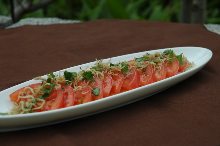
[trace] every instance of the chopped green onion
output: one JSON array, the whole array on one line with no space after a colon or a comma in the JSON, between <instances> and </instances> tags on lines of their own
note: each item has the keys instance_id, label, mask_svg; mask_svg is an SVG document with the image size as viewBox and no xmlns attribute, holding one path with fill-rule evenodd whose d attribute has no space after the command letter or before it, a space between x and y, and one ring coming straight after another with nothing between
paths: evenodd
<instances>
[{"instance_id":1,"label":"chopped green onion","mask_svg":"<svg viewBox=\"0 0 220 146\"><path fill-rule=\"evenodd\" d=\"M141 58L135 58L135 61L138 62L139 62L143 61L143 57L139 57Z\"/></svg>"},{"instance_id":2,"label":"chopped green onion","mask_svg":"<svg viewBox=\"0 0 220 146\"><path fill-rule=\"evenodd\" d=\"M98 96L100 93L100 89L98 88L93 88L92 93L96 96Z\"/></svg>"},{"instance_id":3,"label":"chopped green onion","mask_svg":"<svg viewBox=\"0 0 220 146\"><path fill-rule=\"evenodd\" d=\"M48 76L48 78L55 78L55 75L52 73L50 73L46 76Z\"/></svg>"},{"instance_id":4,"label":"chopped green onion","mask_svg":"<svg viewBox=\"0 0 220 146\"><path fill-rule=\"evenodd\" d=\"M77 74L76 72L72 72L64 71L64 77L66 81L66 84L69 84L76 78Z\"/></svg>"},{"instance_id":5,"label":"chopped green onion","mask_svg":"<svg viewBox=\"0 0 220 146\"><path fill-rule=\"evenodd\" d=\"M50 79L49 77L47 80L47 83L51 83L52 81L51 77Z\"/></svg>"},{"instance_id":6,"label":"chopped green onion","mask_svg":"<svg viewBox=\"0 0 220 146\"><path fill-rule=\"evenodd\" d=\"M177 55L176 57L178 60L180 65L183 65L183 54L179 54L181 55Z\"/></svg>"},{"instance_id":7,"label":"chopped green onion","mask_svg":"<svg viewBox=\"0 0 220 146\"><path fill-rule=\"evenodd\" d=\"M51 82L55 79L55 75L52 73L50 73L47 75L48 77L46 81L48 83L53 83Z\"/></svg>"},{"instance_id":8,"label":"chopped green onion","mask_svg":"<svg viewBox=\"0 0 220 146\"><path fill-rule=\"evenodd\" d=\"M55 84L51 83L52 84L48 84L46 85L50 87L43 87L42 91L43 93L39 98L45 99L46 98L50 95L53 90L55 86Z\"/></svg>"},{"instance_id":9,"label":"chopped green onion","mask_svg":"<svg viewBox=\"0 0 220 146\"><path fill-rule=\"evenodd\" d=\"M84 71L82 75L84 80L91 80L89 81L93 80L93 76L94 76L92 72L90 71Z\"/></svg>"},{"instance_id":10,"label":"chopped green onion","mask_svg":"<svg viewBox=\"0 0 220 146\"><path fill-rule=\"evenodd\" d=\"M173 50L169 49L170 50L166 50L162 53L164 54L167 55L174 55L174 54Z\"/></svg>"},{"instance_id":11,"label":"chopped green onion","mask_svg":"<svg viewBox=\"0 0 220 146\"><path fill-rule=\"evenodd\" d=\"M176 55L175 54L173 50L169 49L170 50L166 50L162 53L168 56L167 60L171 63L174 61Z\"/></svg>"},{"instance_id":12,"label":"chopped green onion","mask_svg":"<svg viewBox=\"0 0 220 146\"><path fill-rule=\"evenodd\" d=\"M121 70L123 74L124 72L124 74L128 72L129 70L128 64L124 62L122 62L121 65Z\"/></svg>"}]
</instances>

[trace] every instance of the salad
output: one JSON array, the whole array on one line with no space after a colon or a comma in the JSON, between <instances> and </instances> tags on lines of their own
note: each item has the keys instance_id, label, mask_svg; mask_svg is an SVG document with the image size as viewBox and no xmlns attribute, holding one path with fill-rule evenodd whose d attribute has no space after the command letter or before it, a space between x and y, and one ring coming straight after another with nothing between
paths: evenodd
<instances>
[{"instance_id":1,"label":"salad","mask_svg":"<svg viewBox=\"0 0 220 146\"><path fill-rule=\"evenodd\" d=\"M41 82L24 87L10 94L10 100L15 104L10 114L23 114L36 112L40 112L58 109L67 107L74 106L101 99L116 94L130 90L143 86L168 78L185 71L192 65L183 54L176 54L171 50L165 50L163 53L146 54L141 57L135 58L134 59L113 64L112 62L105 63L101 60L97 60L94 66L88 68L79 72L74 72L64 71L62 75L56 75L53 73L49 73L46 79L42 78L38 78Z\"/></svg>"}]
</instances>

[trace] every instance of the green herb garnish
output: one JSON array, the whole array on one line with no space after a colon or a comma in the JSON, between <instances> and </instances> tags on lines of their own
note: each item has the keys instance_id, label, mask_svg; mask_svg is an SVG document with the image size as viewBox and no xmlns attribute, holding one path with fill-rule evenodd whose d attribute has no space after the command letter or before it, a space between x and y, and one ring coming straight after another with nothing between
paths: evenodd
<instances>
[{"instance_id":1,"label":"green herb garnish","mask_svg":"<svg viewBox=\"0 0 220 146\"><path fill-rule=\"evenodd\" d=\"M163 53L163 54L168 55L172 55L173 57L174 53L173 50L169 49L170 50L165 50Z\"/></svg>"},{"instance_id":2,"label":"green herb garnish","mask_svg":"<svg viewBox=\"0 0 220 146\"><path fill-rule=\"evenodd\" d=\"M56 79L55 77L57 77L52 73L51 73L47 75L48 77L45 83L44 81L43 84L41 91L42 91L42 95L38 98L46 99L44 98L48 97L54 88L55 87L55 83L54 83Z\"/></svg>"},{"instance_id":3,"label":"green herb garnish","mask_svg":"<svg viewBox=\"0 0 220 146\"><path fill-rule=\"evenodd\" d=\"M170 62L174 62L173 61L175 58L175 54L173 50L169 49L170 50L166 50L162 53L169 57L166 59Z\"/></svg>"},{"instance_id":4,"label":"green herb garnish","mask_svg":"<svg viewBox=\"0 0 220 146\"><path fill-rule=\"evenodd\" d=\"M129 67L127 63L126 62L122 62L121 64L120 62L121 68L122 73L126 74L129 70Z\"/></svg>"},{"instance_id":5,"label":"green herb garnish","mask_svg":"<svg viewBox=\"0 0 220 146\"><path fill-rule=\"evenodd\" d=\"M52 81L52 79L51 78L47 78L46 82L49 83L53 82Z\"/></svg>"},{"instance_id":6,"label":"green herb garnish","mask_svg":"<svg viewBox=\"0 0 220 146\"><path fill-rule=\"evenodd\" d=\"M137 62L140 62L144 61L143 57L139 57L141 58L135 58L136 63Z\"/></svg>"},{"instance_id":7,"label":"green herb garnish","mask_svg":"<svg viewBox=\"0 0 220 146\"><path fill-rule=\"evenodd\" d=\"M177 55L176 57L179 62L180 65L183 65L183 54L179 54L181 55Z\"/></svg>"},{"instance_id":8,"label":"green herb garnish","mask_svg":"<svg viewBox=\"0 0 220 146\"><path fill-rule=\"evenodd\" d=\"M100 93L100 89L98 88L93 88L92 93L96 96L98 96Z\"/></svg>"},{"instance_id":9,"label":"green herb garnish","mask_svg":"<svg viewBox=\"0 0 220 146\"><path fill-rule=\"evenodd\" d=\"M70 84L77 76L77 73L76 72L72 72L64 71L64 77L66 81L66 84Z\"/></svg>"},{"instance_id":10,"label":"green herb garnish","mask_svg":"<svg viewBox=\"0 0 220 146\"><path fill-rule=\"evenodd\" d=\"M55 84L53 83L47 83L43 86L42 91L43 93L39 98L45 99L46 98L50 95L53 90L55 86Z\"/></svg>"},{"instance_id":11,"label":"green herb garnish","mask_svg":"<svg viewBox=\"0 0 220 146\"><path fill-rule=\"evenodd\" d=\"M49 77L47 78L53 78L51 79L55 78L55 75L53 73L49 73L47 76Z\"/></svg>"},{"instance_id":12,"label":"green herb garnish","mask_svg":"<svg viewBox=\"0 0 220 146\"><path fill-rule=\"evenodd\" d=\"M53 83L51 82L55 79L55 75L52 73L50 73L47 75L48 77L46 81L48 83Z\"/></svg>"},{"instance_id":13,"label":"green herb garnish","mask_svg":"<svg viewBox=\"0 0 220 146\"><path fill-rule=\"evenodd\" d=\"M94 76L92 72L90 71L84 71L82 75L84 80L91 80L89 81L93 80L93 76Z\"/></svg>"},{"instance_id":14,"label":"green herb garnish","mask_svg":"<svg viewBox=\"0 0 220 146\"><path fill-rule=\"evenodd\" d=\"M149 57L146 55L142 56L144 57L135 58L135 61L138 62L149 61Z\"/></svg>"}]
</instances>

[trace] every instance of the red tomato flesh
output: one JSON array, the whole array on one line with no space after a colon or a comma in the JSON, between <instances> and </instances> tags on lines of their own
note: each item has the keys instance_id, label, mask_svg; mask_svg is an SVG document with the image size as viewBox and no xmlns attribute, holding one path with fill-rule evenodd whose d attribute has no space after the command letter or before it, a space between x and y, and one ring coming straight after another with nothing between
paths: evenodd
<instances>
[{"instance_id":1,"label":"red tomato flesh","mask_svg":"<svg viewBox=\"0 0 220 146\"><path fill-rule=\"evenodd\" d=\"M57 97L53 100L52 101L51 106L51 110L58 109L64 107L64 91L62 89L58 89L57 92Z\"/></svg>"},{"instance_id":2,"label":"red tomato flesh","mask_svg":"<svg viewBox=\"0 0 220 146\"><path fill-rule=\"evenodd\" d=\"M91 87L93 91L96 87L97 88L99 89L99 94L97 95L92 94L92 99L95 100L103 98L103 82L100 78L96 78L95 77L94 82L91 83Z\"/></svg>"},{"instance_id":3,"label":"red tomato flesh","mask_svg":"<svg viewBox=\"0 0 220 146\"><path fill-rule=\"evenodd\" d=\"M92 101L91 88L87 86L88 87L83 87L82 89L78 89L78 90L74 92L74 105L80 104Z\"/></svg>"},{"instance_id":4,"label":"red tomato flesh","mask_svg":"<svg viewBox=\"0 0 220 146\"><path fill-rule=\"evenodd\" d=\"M113 83L112 84L112 88L110 94L111 95L115 94L120 93L122 85L124 80L124 76L121 74L114 74L116 75L112 75Z\"/></svg>"},{"instance_id":5,"label":"red tomato flesh","mask_svg":"<svg viewBox=\"0 0 220 146\"><path fill-rule=\"evenodd\" d=\"M57 90L53 90L48 97L45 98L46 101L52 100L56 98L57 96Z\"/></svg>"},{"instance_id":6,"label":"red tomato flesh","mask_svg":"<svg viewBox=\"0 0 220 146\"><path fill-rule=\"evenodd\" d=\"M42 110L43 111L47 111L51 109L51 105L53 101L54 100L49 100L48 102L47 100Z\"/></svg>"},{"instance_id":7,"label":"red tomato flesh","mask_svg":"<svg viewBox=\"0 0 220 146\"><path fill-rule=\"evenodd\" d=\"M57 96L54 98L52 99L51 97L51 100L47 100L43 108L43 110L48 111L46 110L51 110L58 109L64 107L64 91L61 89L57 89L56 92L57 92Z\"/></svg>"},{"instance_id":8,"label":"red tomato flesh","mask_svg":"<svg viewBox=\"0 0 220 146\"><path fill-rule=\"evenodd\" d=\"M160 64L160 65L157 69L156 68L153 74L153 80L154 82L162 80L166 78L166 68L164 63Z\"/></svg>"},{"instance_id":9,"label":"red tomato flesh","mask_svg":"<svg viewBox=\"0 0 220 146\"><path fill-rule=\"evenodd\" d=\"M179 61L176 59L171 62L166 62L166 77L170 77L176 75L178 73L179 67Z\"/></svg>"},{"instance_id":10,"label":"red tomato flesh","mask_svg":"<svg viewBox=\"0 0 220 146\"><path fill-rule=\"evenodd\" d=\"M139 87L140 81L140 76L138 71L136 70L131 70L131 72L129 72L127 76L126 76L122 85L122 90L126 91L129 90Z\"/></svg>"},{"instance_id":11,"label":"red tomato flesh","mask_svg":"<svg viewBox=\"0 0 220 146\"><path fill-rule=\"evenodd\" d=\"M190 63L185 59L183 59L183 64L179 64L179 70L177 71L182 72L184 71L189 67Z\"/></svg>"},{"instance_id":12,"label":"red tomato flesh","mask_svg":"<svg viewBox=\"0 0 220 146\"><path fill-rule=\"evenodd\" d=\"M66 107L74 105L74 92L72 87L70 86L65 86L64 89L64 106Z\"/></svg>"},{"instance_id":13,"label":"red tomato flesh","mask_svg":"<svg viewBox=\"0 0 220 146\"><path fill-rule=\"evenodd\" d=\"M112 78L110 75L105 75L103 82L103 97L105 97L109 96L112 88L113 83Z\"/></svg>"},{"instance_id":14,"label":"red tomato flesh","mask_svg":"<svg viewBox=\"0 0 220 146\"><path fill-rule=\"evenodd\" d=\"M10 93L10 97L11 101L15 102L19 102L18 97L20 92L24 90L25 87L21 88L22 89L17 90L11 94ZM42 83L35 83L37 84L33 84L26 87L30 87L34 89L35 88L39 87L41 84ZM27 94L29 94L28 92Z\"/></svg>"},{"instance_id":15,"label":"red tomato flesh","mask_svg":"<svg viewBox=\"0 0 220 146\"><path fill-rule=\"evenodd\" d=\"M143 86L149 84L153 82L153 74L154 70L152 65L149 64L146 68L147 69L143 72L140 72L140 86Z\"/></svg>"}]
</instances>

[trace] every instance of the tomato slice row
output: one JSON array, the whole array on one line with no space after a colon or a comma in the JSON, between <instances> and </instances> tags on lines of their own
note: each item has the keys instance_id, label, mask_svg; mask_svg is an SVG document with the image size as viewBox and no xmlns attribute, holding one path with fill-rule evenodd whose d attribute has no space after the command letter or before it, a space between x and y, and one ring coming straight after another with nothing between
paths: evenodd
<instances>
[{"instance_id":1,"label":"tomato slice row","mask_svg":"<svg viewBox=\"0 0 220 146\"><path fill-rule=\"evenodd\" d=\"M69 85L62 85L59 89L55 89L50 93L49 97L45 98L45 102L46 102L41 111L53 110L65 107L68 107L80 104L85 103L103 98L126 91L158 81L159 81L177 74L184 71L190 64L186 59L181 65L177 59L170 62L164 62L159 64L157 68L150 64L143 70L135 68L132 69L128 72L126 74L119 72L112 74L105 73L103 78L97 77L91 82L82 81L78 82L77 89L73 89L73 87ZM23 88L16 91L10 95L11 101L15 102L19 102L18 96L20 92L24 90ZM38 84L33 84L28 87L35 88L41 86L39 82Z\"/></svg>"}]
</instances>

